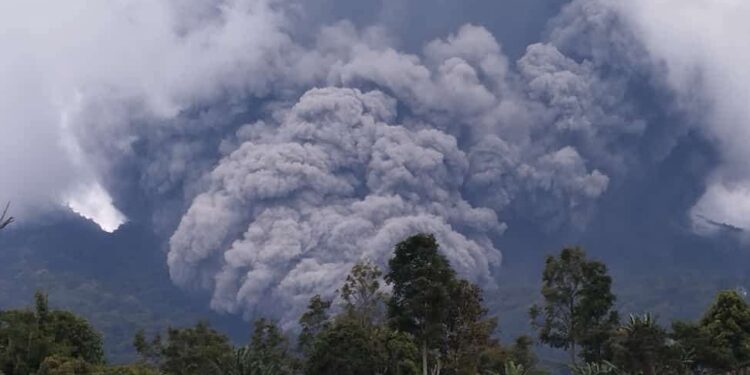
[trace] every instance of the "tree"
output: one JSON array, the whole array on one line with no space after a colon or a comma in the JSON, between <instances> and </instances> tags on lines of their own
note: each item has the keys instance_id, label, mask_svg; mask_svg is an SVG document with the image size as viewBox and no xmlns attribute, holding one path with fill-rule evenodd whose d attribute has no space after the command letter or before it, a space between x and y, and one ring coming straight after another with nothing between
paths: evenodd
<instances>
[{"instance_id":1,"label":"tree","mask_svg":"<svg viewBox=\"0 0 750 375\"><path fill-rule=\"evenodd\" d=\"M275 323L266 319L262 318L255 321L253 334L246 352L246 358L249 362L245 367L249 370L248 374L269 374L277 375L292 374L294 369L293 360L288 349L288 343L286 339Z\"/></svg>"},{"instance_id":2,"label":"tree","mask_svg":"<svg viewBox=\"0 0 750 375\"><path fill-rule=\"evenodd\" d=\"M672 331L671 338L674 342L684 367L688 367L696 373L703 373L705 369L714 367L715 359L722 357L720 348L714 347L711 338L706 330L697 323L680 321L674 321L672 324Z\"/></svg>"},{"instance_id":3,"label":"tree","mask_svg":"<svg viewBox=\"0 0 750 375\"><path fill-rule=\"evenodd\" d=\"M160 339L155 339L149 342L141 335L137 334L134 342L136 349L143 358L151 358L157 352L161 370L167 374L180 375L200 375L214 373L217 367L231 362L234 349L227 337L214 330L205 322L199 322L195 327L185 328L168 328L166 343L162 343Z\"/></svg>"},{"instance_id":4,"label":"tree","mask_svg":"<svg viewBox=\"0 0 750 375\"><path fill-rule=\"evenodd\" d=\"M298 340L298 344L301 351L306 354L309 354L313 348L315 340L318 334L330 326L330 318L328 312L332 303L330 300L325 300L319 295L315 295L309 302L307 311L300 317L299 322L301 330Z\"/></svg>"},{"instance_id":5,"label":"tree","mask_svg":"<svg viewBox=\"0 0 750 375\"><path fill-rule=\"evenodd\" d=\"M389 261L390 270L385 279L392 287L392 296L388 304L388 316L391 326L396 330L408 333L415 337L421 348L422 375L428 374L428 355L430 350L438 351L442 348L450 305L450 291L456 277L447 260L438 250L438 245L433 235L427 234L417 234L406 239L396 245L394 257ZM438 369L441 365L438 358L435 365Z\"/></svg>"},{"instance_id":6,"label":"tree","mask_svg":"<svg viewBox=\"0 0 750 375\"><path fill-rule=\"evenodd\" d=\"M504 375L527 375L527 370L524 366L520 364L516 364L515 362L511 361L508 362L504 364Z\"/></svg>"},{"instance_id":7,"label":"tree","mask_svg":"<svg viewBox=\"0 0 750 375\"><path fill-rule=\"evenodd\" d=\"M7 203L3 211L0 215L0 230L4 229L5 228L15 220L12 216L8 216L8 211L11 203Z\"/></svg>"},{"instance_id":8,"label":"tree","mask_svg":"<svg viewBox=\"0 0 750 375\"><path fill-rule=\"evenodd\" d=\"M95 374L98 375L164 375L161 372L149 366L142 364L132 364L130 365L117 366L105 367L100 367L96 369Z\"/></svg>"},{"instance_id":9,"label":"tree","mask_svg":"<svg viewBox=\"0 0 750 375\"><path fill-rule=\"evenodd\" d=\"M483 304L482 290L476 285L462 279L457 281L450 287L450 297L449 312L446 322L446 334L444 350L445 362L445 372L449 374L475 374L479 372L480 354L489 346L494 344L491 336L497 324L496 319L487 317L488 310Z\"/></svg>"},{"instance_id":10,"label":"tree","mask_svg":"<svg viewBox=\"0 0 750 375\"><path fill-rule=\"evenodd\" d=\"M533 352L533 340L527 336L521 336L516 338L514 344L508 347L495 342L491 345L485 348L479 356L479 370L476 374L499 375L509 375L519 371L525 375L541 375L547 373L536 368L537 360Z\"/></svg>"},{"instance_id":11,"label":"tree","mask_svg":"<svg viewBox=\"0 0 750 375\"><path fill-rule=\"evenodd\" d=\"M537 329L540 341L554 348L566 349L570 352L571 363L575 364L578 354L577 350L579 346L583 349L582 356L587 362L598 362L604 359L604 349L612 330L619 320L616 312L612 309L615 299L611 291L611 279L604 264L596 261L589 261L581 248L563 248L558 257L551 256L547 258L543 275L543 283L541 292L543 299L541 306L533 306L530 310L531 322Z\"/></svg>"},{"instance_id":12,"label":"tree","mask_svg":"<svg viewBox=\"0 0 750 375\"><path fill-rule=\"evenodd\" d=\"M531 337L523 335L516 338L514 344L510 349L510 355L512 359L512 362L522 366L528 372L532 372L536 373L535 369L537 365L537 359L533 350L534 341Z\"/></svg>"},{"instance_id":13,"label":"tree","mask_svg":"<svg viewBox=\"0 0 750 375\"><path fill-rule=\"evenodd\" d=\"M708 353L704 353L704 359L710 367L725 371L730 371L746 365L750 360L750 308L745 300L735 290L721 291L717 296L713 304L704 315L700 322L701 332L708 337L710 343L709 347L713 348L710 354L713 358L706 358Z\"/></svg>"},{"instance_id":14,"label":"tree","mask_svg":"<svg viewBox=\"0 0 750 375\"><path fill-rule=\"evenodd\" d=\"M333 325L320 333L306 361L305 374L311 375L338 374L361 375L391 374L396 375L408 375L417 373L417 366L418 350L410 335L392 330L384 326L368 327L352 316L345 314L337 318Z\"/></svg>"},{"instance_id":15,"label":"tree","mask_svg":"<svg viewBox=\"0 0 750 375\"><path fill-rule=\"evenodd\" d=\"M95 367L83 360L53 355L45 358L35 375L95 375Z\"/></svg>"},{"instance_id":16,"label":"tree","mask_svg":"<svg viewBox=\"0 0 750 375\"><path fill-rule=\"evenodd\" d=\"M384 296L380 289L380 280L382 273L376 265L369 261L362 261L353 266L344 284L340 290L340 295L343 301L345 311L357 320L364 325L374 325L380 323L383 313Z\"/></svg>"},{"instance_id":17,"label":"tree","mask_svg":"<svg viewBox=\"0 0 750 375\"><path fill-rule=\"evenodd\" d=\"M411 335L393 330L383 325L384 295L380 291L380 278L382 273L378 267L369 261L363 261L354 266L339 291L342 302L342 313L331 319L327 316L331 301L324 301L318 296L312 298L307 311L300 320L303 332L300 336L300 343L307 354L305 370L305 374L329 374L333 373L360 374L416 374L415 360L417 351Z\"/></svg>"},{"instance_id":18,"label":"tree","mask_svg":"<svg viewBox=\"0 0 750 375\"><path fill-rule=\"evenodd\" d=\"M651 314L640 315L630 315L628 322L617 330L613 338L612 349L615 363L619 369L631 373L640 373L644 375L655 375L678 374L683 369L675 368L679 361L675 361L673 348L669 344L667 331L656 322Z\"/></svg>"},{"instance_id":19,"label":"tree","mask_svg":"<svg viewBox=\"0 0 750 375\"><path fill-rule=\"evenodd\" d=\"M345 318L337 321L329 328L321 332L314 348L307 360L306 374L314 375L319 374L329 374L374 375L384 361L384 353L377 339L363 326L353 319Z\"/></svg>"},{"instance_id":20,"label":"tree","mask_svg":"<svg viewBox=\"0 0 750 375\"><path fill-rule=\"evenodd\" d=\"M104 358L101 337L85 320L67 311L50 310L45 293L37 292L35 296L35 310L11 310L0 312L0 372L17 375L26 375L41 371L41 366L48 357L55 357L45 366L49 370L58 365L74 366L74 363L83 362L94 365L104 363Z\"/></svg>"},{"instance_id":21,"label":"tree","mask_svg":"<svg viewBox=\"0 0 750 375\"><path fill-rule=\"evenodd\" d=\"M162 350L163 348L161 338L161 334L157 333L151 341L147 340L144 330L140 330L134 335L133 346L141 358L142 363L146 365L159 367L161 363Z\"/></svg>"}]
</instances>

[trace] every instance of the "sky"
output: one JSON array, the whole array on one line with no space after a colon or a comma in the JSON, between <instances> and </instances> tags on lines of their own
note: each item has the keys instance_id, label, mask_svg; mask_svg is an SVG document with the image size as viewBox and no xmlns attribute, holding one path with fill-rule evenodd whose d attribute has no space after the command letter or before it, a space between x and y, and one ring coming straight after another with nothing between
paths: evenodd
<instances>
[{"instance_id":1,"label":"sky","mask_svg":"<svg viewBox=\"0 0 750 375\"><path fill-rule=\"evenodd\" d=\"M750 109L750 48L746 40L750 4L739 0L578 0L566 1L414 0L349 1L337 0L177 0L33 1L0 3L0 132L0 199L10 201L20 224L45 222L55 212L70 210L112 233L128 221L150 226L163 243L170 279L179 287L208 291L212 309L237 314L271 313L290 323L313 294L333 295L353 263L366 258L384 265L395 243L414 232L434 232L452 265L464 276L490 289L507 266L505 253L521 248L532 232L560 242L605 236L631 241L634 233L676 234L711 240L733 238L743 249L750 224Z\"/></svg>"}]
</instances>

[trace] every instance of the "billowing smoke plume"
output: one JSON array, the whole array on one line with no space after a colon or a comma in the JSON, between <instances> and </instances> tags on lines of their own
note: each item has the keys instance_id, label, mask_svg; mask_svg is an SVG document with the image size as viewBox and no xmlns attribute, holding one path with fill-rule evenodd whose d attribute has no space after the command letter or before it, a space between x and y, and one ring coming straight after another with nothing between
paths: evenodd
<instances>
[{"instance_id":1,"label":"billowing smoke plume","mask_svg":"<svg viewBox=\"0 0 750 375\"><path fill-rule=\"evenodd\" d=\"M360 32L348 22L322 29L308 60L325 62L325 84L332 87L308 91L289 110L282 102L262 121L243 126L222 147L229 152L209 174L206 190L196 196L170 242L169 265L174 280L183 285L197 285L214 290L213 307L229 311L252 311L258 306L295 315L313 293L332 293L355 261L368 257L383 265L397 241L416 231L435 232L454 265L461 272L489 286L501 256L491 240L504 231L497 214L524 215L552 227L571 221L583 226L596 199L607 190L609 176L588 166L587 157L597 158L603 167L616 169L610 151L602 148L600 138L643 132L644 123L621 110L607 110L623 103L616 85L599 79L595 66L574 62L551 45L533 45L518 64L520 75L512 71L496 40L484 28L468 25L444 39L428 42L421 56L397 52L377 28Z\"/></svg>"},{"instance_id":2,"label":"billowing smoke plume","mask_svg":"<svg viewBox=\"0 0 750 375\"><path fill-rule=\"evenodd\" d=\"M455 137L434 129L415 129L393 123L396 118L396 101L377 91L363 93L353 89L328 88L310 90L290 109L278 114L279 124L255 123L239 129L243 143L220 162L210 175L210 189L196 197L170 242L169 264L173 279L185 285L197 281L215 288L213 307L230 311L251 309L255 306L272 306L279 312L302 306L316 292L332 293L357 259L369 258L382 264L388 259L395 243L415 232L435 232L456 269L485 282L490 281L490 270L499 264L501 254L493 248L489 235L501 233L503 229L492 210L473 207L462 198L460 188L469 170L468 157L459 149Z\"/></svg>"},{"instance_id":3,"label":"billowing smoke plume","mask_svg":"<svg viewBox=\"0 0 750 375\"><path fill-rule=\"evenodd\" d=\"M698 230L712 232L724 224L744 230L750 230L750 149L747 144L750 139L750 73L747 68L750 63L750 50L744 36L750 34L750 26L746 20L750 12L750 2L729 0L707 2L698 0L684 1L657 1L634 1L621 4L622 10L651 53L666 64L668 71L668 81L687 102L702 101L709 104L694 109L693 115L703 117L705 125L702 129L707 137L715 141L721 156L721 165L715 170L707 184L705 193L692 209L691 214Z\"/></svg>"},{"instance_id":4,"label":"billowing smoke plume","mask_svg":"<svg viewBox=\"0 0 750 375\"><path fill-rule=\"evenodd\" d=\"M151 221L168 243L168 265L173 280L179 285L210 290L214 309L232 312L278 314L290 321L313 293L332 294L353 263L366 257L384 265L395 242L417 231L436 233L446 255L462 274L490 287L502 259L496 241L515 220L533 223L544 231L583 231L597 210L597 203L632 174L664 160L690 129L702 125L701 120L677 121L693 102L713 108L705 134L726 149L723 163L711 180L705 197L694 207L693 216L746 228L736 201L746 202L745 150L733 130L745 131L747 87L732 81L747 78L741 69L709 67L710 48L683 56L658 37L656 11L669 2L618 4L612 1L575 0L552 21L543 42L530 45L518 59L509 58L494 35L480 25L468 24L424 44L420 50L399 48L401 38L386 23L364 24L347 20L315 20L310 10L328 1L237 0L163 1L132 0L91 5L85 1L70 1L42 17L32 14L33 5L0 5L0 15L25 13L39 24L16 23L10 45L13 54L0 80L14 87L32 77L19 97L2 92L0 117L11 129L0 145L14 151L18 144L45 151L0 164L2 180L21 174L36 187L22 200L23 184L11 185L9 197L25 203L60 200L111 230L124 220L113 204L133 220ZM720 36L706 26L706 46ZM389 1L384 13L399 10L398 1ZM13 168L14 162L31 166L24 174ZM745 7L728 1L714 7ZM52 164L37 163L28 158L50 159ZM702 98L690 90L707 88ZM729 95L727 103L710 102ZM39 27L49 36L38 39ZM683 21L674 19L676 33Z\"/></svg>"}]
</instances>

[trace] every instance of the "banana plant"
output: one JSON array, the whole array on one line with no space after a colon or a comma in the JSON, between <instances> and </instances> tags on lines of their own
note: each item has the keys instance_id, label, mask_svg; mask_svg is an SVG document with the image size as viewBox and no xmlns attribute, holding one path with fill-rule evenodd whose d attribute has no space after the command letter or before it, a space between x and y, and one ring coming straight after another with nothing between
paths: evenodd
<instances>
[{"instance_id":1,"label":"banana plant","mask_svg":"<svg viewBox=\"0 0 750 375\"><path fill-rule=\"evenodd\" d=\"M510 361L504 364L504 374L507 375L525 375L527 374L527 370L524 366L520 364L516 364L512 361Z\"/></svg>"},{"instance_id":2,"label":"banana plant","mask_svg":"<svg viewBox=\"0 0 750 375\"><path fill-rule=\"evenodd\" d=\"M574 375L630 375L626 373L621 371L615 366L611 362L605 361L601 363L588 363L581 365L577 365L571 366L571 370Z\"/></svg>"}]
</instances>

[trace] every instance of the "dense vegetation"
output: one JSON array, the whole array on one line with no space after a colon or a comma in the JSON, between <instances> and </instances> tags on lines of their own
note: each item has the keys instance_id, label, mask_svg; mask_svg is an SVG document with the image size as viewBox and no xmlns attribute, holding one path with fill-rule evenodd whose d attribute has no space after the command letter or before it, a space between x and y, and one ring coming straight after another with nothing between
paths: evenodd
<instances>
[{"instance_id":1,"label":"dense vegetation","mask_svg":"<svg viewBox=\"0 0 750 375\"><path fill-rule=\"evenodd\" d=\"M335 297L313 296L300 320L298 336L288 336L272 320L257 319L246 345L238 346L204 321L187 328L168 328L166 332L149 335L142 331L134 336L133 344L140 357L136 363L123 366L106 365L100 336L86 321L66 311L49 309L45 294L37 293L33 309L0 311L0 373L7 375L78 374L144 375L269 374L471 374L528 375L549 373L534 355L535 344L569 352L569 360L562 372L584 375L594 374L673 375L713 373L739 373L750 361L750 308L739 291L722 291L698 322L677 322L663 328L651 314L631 315L624 320L616 310L611 278L604 263L588 259L583 249L567 248L546 260L539 302L530 309L531 324L538 337L521 336L509 344L499 343L496 319L488 314L481 288L457 276L432 235L419 233L397 244L386 271L366 260L354 266Z\"/></svg>"}]
</instances>

